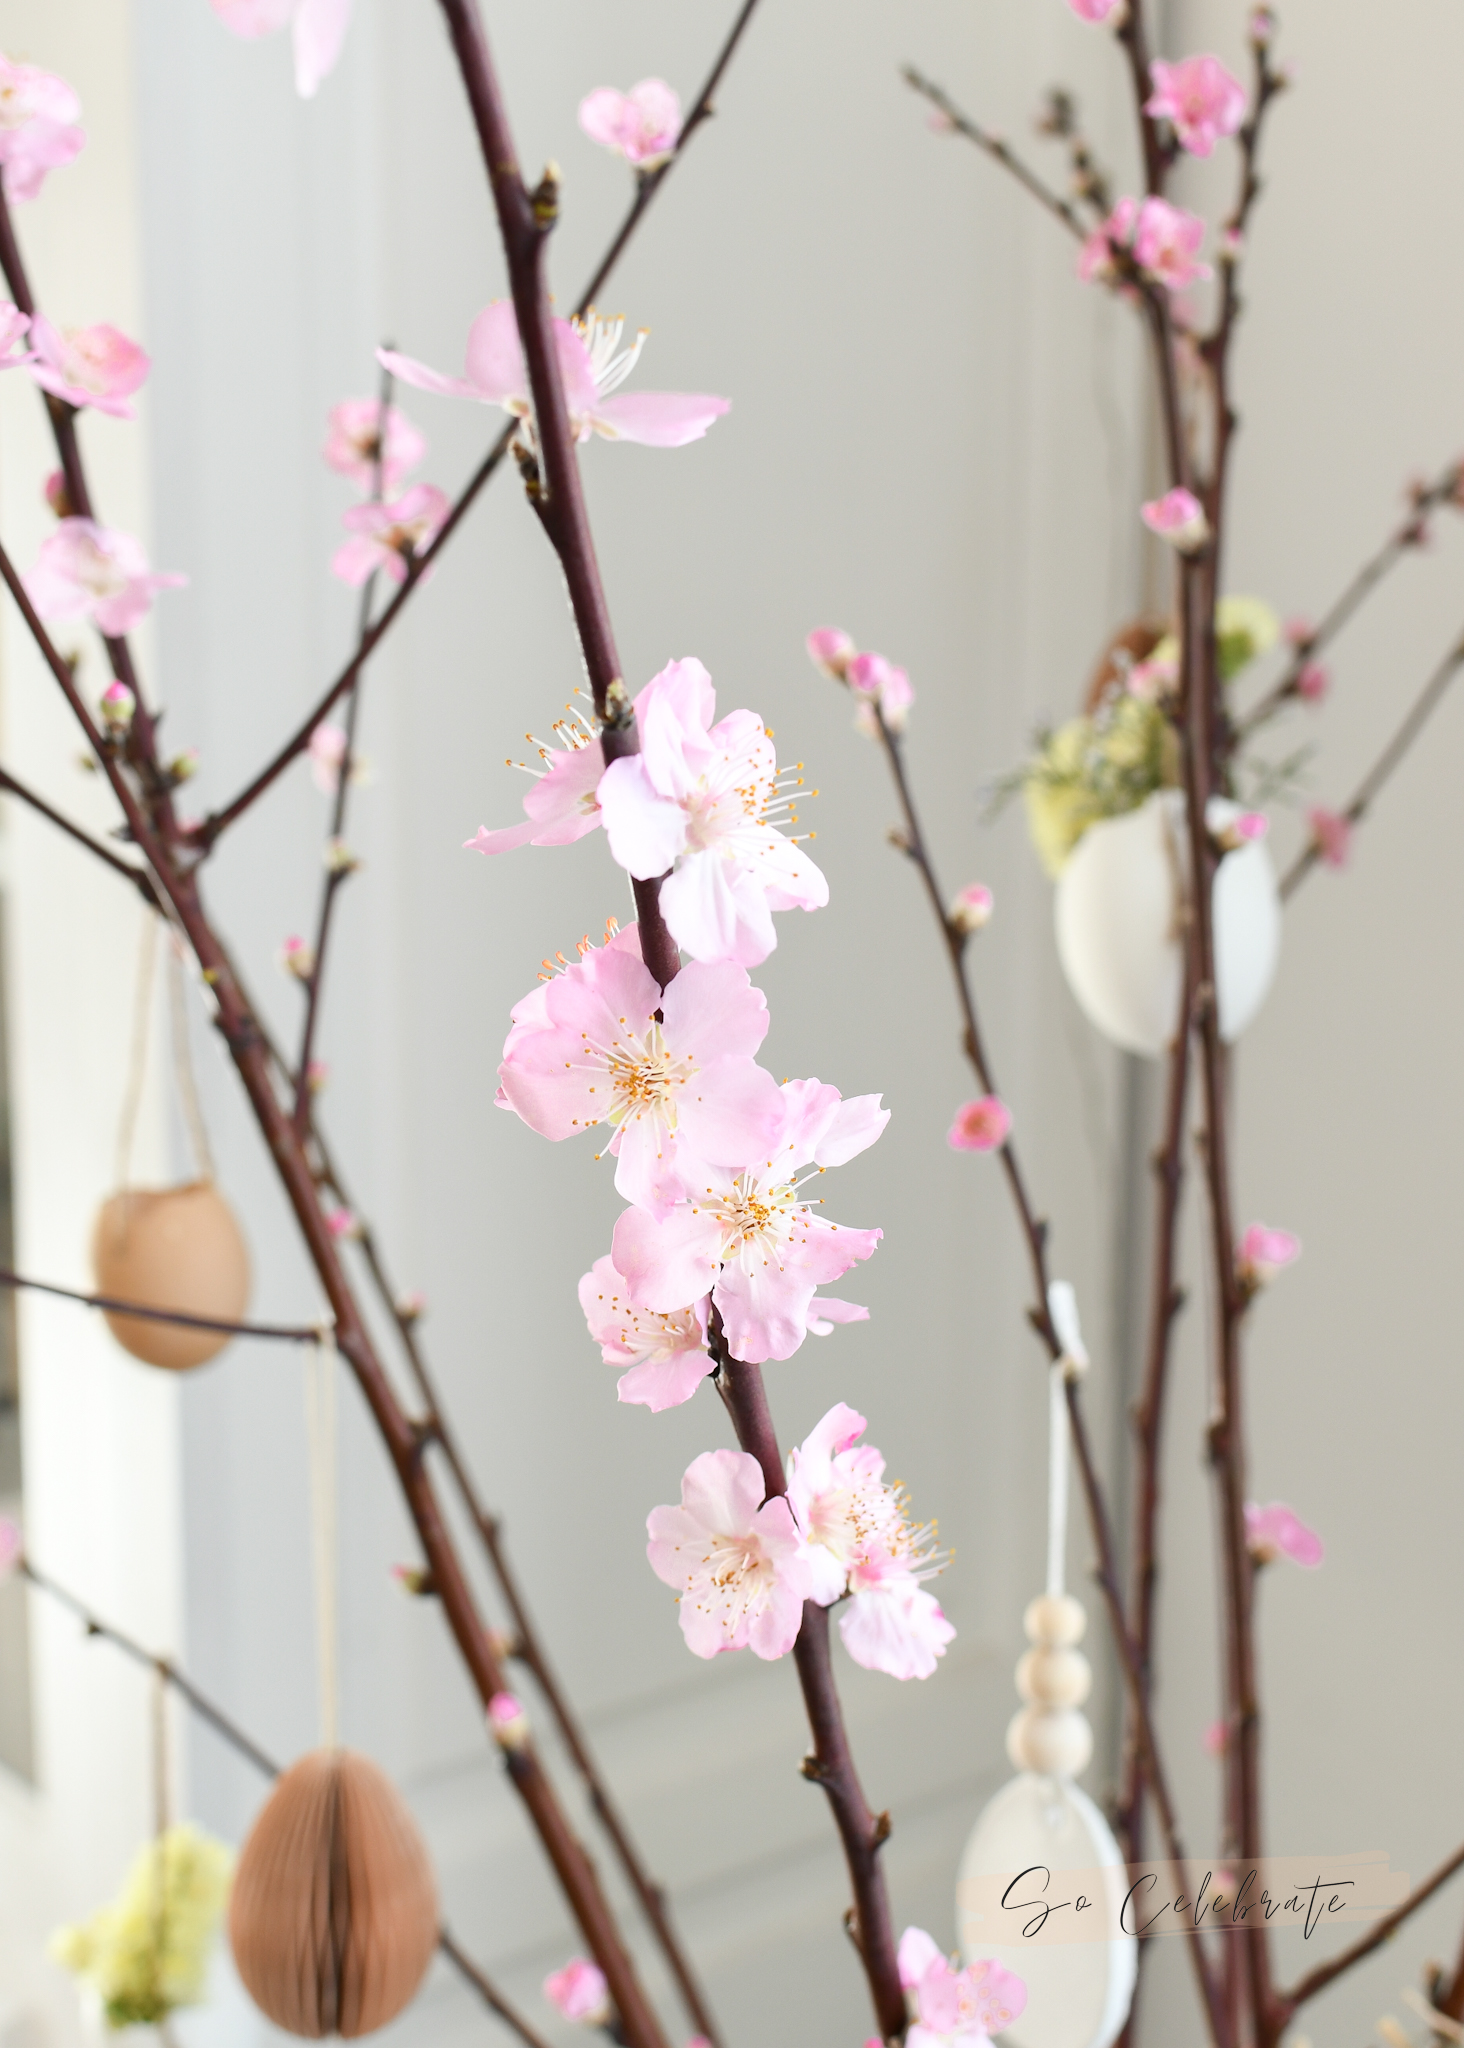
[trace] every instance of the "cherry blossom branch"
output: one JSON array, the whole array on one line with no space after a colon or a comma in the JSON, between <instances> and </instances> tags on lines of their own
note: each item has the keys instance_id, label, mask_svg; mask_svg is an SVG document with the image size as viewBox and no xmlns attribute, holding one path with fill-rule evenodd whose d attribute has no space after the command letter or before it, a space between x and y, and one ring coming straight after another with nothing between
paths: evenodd
<instances>
[{"instance_id":1,"label":"cherry blossom branch","mask_svg":"<svg viewBox=\"0 0 1464 2048\"><path fill-rule=\"evenodd\" d=\"M1087 230L1073 206L1056 192L1013 151L1005 139L985 129L963 112L944 90L911 64L901 70L905 83L937 109L948 129L973 143L1012 175L1036 200L1080 241L1086 238Z\"/></svg>"},{"instance_id":2,"label":"cherry blossom branch","mask_svg":"<svg viewBox=\"0 0 1464 2048\"><path fill-rule=\"evenodd\" d=\"M1410 749L1448 691L1464 662L1464 635L1460 636L1434 671L1383 750L1339 816L1349 826L1354 826L1365 817L1378 794ZM1281 884L1281 898L1288 901L1321 858L1321 842L1314 836L1286 873Z\"/></svg>"},{"instance_id":3,"label":"cherry blossom branch","mask_svg":"<svg viewBox=\"0 0 1464 2048\"><path fill-rule=\"evenodd\" d=\"M23 1552L14 1566L18 1575L82 1622L87 1637L109 1642L130 1660L150 1670L185 1701L194 1713L264 1776L274 1781L283 1774L283 1767L271 1757L186 1676L172 1658L150 1651L123 1631L100 1619L77 1597L40 1571ZM511 2006L478 1966L464 1952L445 1926L439 1932L439 1948L480 1997L529 2048L548 2048L548 2044Z\"/></svg>"},{"instance_id":4,"label":"cherry blossom branch","mask_svg":"<svg viewBox=\"0 0 1464 2048\"><path fill-rule=\"evenodd\" d=\"M26 1277L0 1268L0 1288L41 1292L101 1310L173 1325L248 1337L298 1343L319 1344L322 1334L318 1327L247 1322L199 1316L183 1312L159 1308L105 1295L88 1293Z\"/></svg>"},{"instance_id":5,"label":"cherry blossom branch","mask_svg":"<svg viewBox=\"0 0 1464 2048\"><path fill-rule=\"evenodd\" d=\"M0 788L26 804L73 840L132 883L149 906L155 910L160 908L157 894L145 869L122 858L52 807L36 793L6 771L0 768Z\"/></svg>"},{"instance_id":6,"label":"cherry blossom branch","mask_svg":"<svg viewBox=\"0 0 1464 2048\"><path fill-rule=\"evenodd\" d=\"M1296 2011L1390 1939L1397 1929L1464 1867L1464 1846L1461 1846L1396 1908L1373 1924L1366 1934L1329 1961L1318 1966L1288 1991L1279 1993L1277 1998L1278 2028L1287 2024Z\"/></svg>"},{"instance_id":7,"label":"cherry blossom branch","mask_svg":"<svg viewBox=\"0 0 1464 2048\"><path fill-rule=\"evenodd\" d=\"M1117 39L1125 55L1132 82L1147 192L1154 195L1162 194L1172 154L1162 139L1158 121L1145 110L1152 90L1147 30L1142 0L1128 0L1117 27Z\"/></svg>"},{"instance_id":8,"label":"cherry blossom branch","mask_svg":"<svg viewBox=\"0 0 1464 2048\"><path fill-rule=\"evenodd\" d=\"M446 1618L483 1707L506 1688L500 1659L476 1606L425 1464L422 1431L400 1404L378 1356L347 1277L304 1146L274 1091L266 1044L242 984L203 910L195 870L178 867L163 836L145 816L120 765L105 746L68 668L45 630L6 551L0 546L0 574L107 775L132 831L196 957L215 1004L215 1020L236 1067L334 1317L338 1350L356 1377L397 1475ZM631 2048L666 2048L664 2035L642 1991L597 1874L572 1830L532 1743L503 1751L505 1769L530 1816L595 1960L604 1973Z\"/></svg>"},{"instance_id":9,"label":"cherry blossom branch","mask_svg":"<svg viewBox=\"0 0 1464 2048\"><path fill-rule=\"evenodd\" d=\"M843 1846L855 1901L848 1929L864 1966L882 2038L902 2040L906 2023L905 1998L899 1975L892 1921L879 1851L891 1831L889 1813L873 1814L862 1790L847 1735L833 1671L827 1609L810 1600L804 1603L802 1622L793 1653L815 1746L799 1767L806 1778L824 1787ZM715 1309L708 1331L708 1350L715 1363L716 1383L741 1447L758 1460L769 1499L785 1495L787 1488L782 1458L760 1367L731 1357Z\"/></svg>"}]
</instances>

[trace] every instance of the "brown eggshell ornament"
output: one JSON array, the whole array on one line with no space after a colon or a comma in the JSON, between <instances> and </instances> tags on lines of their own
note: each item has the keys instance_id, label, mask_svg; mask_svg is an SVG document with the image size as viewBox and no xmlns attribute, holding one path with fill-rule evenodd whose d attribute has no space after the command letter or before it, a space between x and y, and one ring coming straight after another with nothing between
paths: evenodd
<instances>
[{"instance_id":1,"label":"brown eggshell ornament","mask_svg":"<svg viewBox=\"0 0 1464 2048\"><path fill-rule=\"evenodd\" d=\"M234 1214L211 1180L201 1180L164 1190L124 1189L108 1198L99 1211L93 1237L93 1260L98 1293L141 1305L227 1321L241 1320L247 1307L250 1275L247 1249ZM112 1335L134 1358L174 1371L188 1370L214 1357L230 1339L226 1334L103 1311Z\"/></svg>"},{"instance_id":2,"label":"brown eggshell ornament","mask_svg":"<svg viewBox=\"0 0 1464 2048\"><path fill-rule=\"evenodd\" d=\"M374 2032L396 2017L414 1997L437 1947L439 1928L436 1884L425 1844L401 1796L374 1762L353 1751L322 1749L307 1754L282 1776L255 1823L239 1858L229 1913L229 1936L238 1972L252 1999L272 2023L308 2040L336 2034L351 2039Z\"/></svg>"}]
</instances>

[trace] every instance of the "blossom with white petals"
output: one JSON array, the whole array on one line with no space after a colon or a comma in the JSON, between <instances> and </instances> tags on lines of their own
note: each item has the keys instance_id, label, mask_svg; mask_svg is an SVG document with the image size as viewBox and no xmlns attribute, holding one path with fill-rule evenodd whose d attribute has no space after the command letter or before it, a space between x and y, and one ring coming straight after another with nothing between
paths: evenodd
<instances>
[{"instance_id":1,"label":"blossom with white petals","mask_svg":"<svg viewBox=\"0 0 1464 2048\"><path fill-rule=\"evenodd\" d=\"M146 379L151 361L143 349L113 326L104 322L85 328L60 331L39 313L30 324L30 337L33 353L29 366L31 376L42 389L70 404L129 419L135 416L129 400Z\"/></svg>"},{"instance_id":2,"label":"blossom with white petals","mask_svg":"<svg viewBox=\"0 0 1464 2048\"><path fill-rule=\"evenodd\" d=\"M722 1448L695 1458L683 1477L680 1505L655 1507L647 1520L649 1560L658 1577L678 1591L681 1629L692 1654L705 1658L747 1647L766 1661L786 1655L796 1640L812 1582L805 1546L786 1498L768 1497L761 1467L749 1453Z\"/></svg>"},{"instance_id":3,"label":"blossom with white petals","mask_svg":"<svg viewBox=\"0 0 1464 2048\"><path fill-rule=\"evenodd\" d=\"M702 394L642 392L623 394L618 389L637 363L649 330L640 330L631 346L621 349L624 320L600 318L591 307L582 319L552 321L569 420L576 440L583 441L593 435L663 447L679 447L704 436L712 422L729 410L729 400ZM470 328L463 379L450 377L396 351L378 350L378 360L403 382L433 394L460 397L499 406L522 424L520 432L532 444L532 402L528 375L512 300L497 300L478 315Z\"/></svg>"},{"instance_id":4,"label":"blossom with white petals","mask_svg":"<svg viewBox=\"0 0 1464 2048\"><path fill-rule=\"evenodd\" d=\"M567 703L564 715L551 725L554 744L545 744L531 733L525 735L545 766L536 768L524 763L504 762L534 776L537 786L523 799L524 823L494 830L482 826L464 847L491 856L525 845L560 845L574 842L602 824L597 791L605 769L598 719Z\"/></svg>"},{"instance_id":5,"label":"blossom with white petals","mask_svg":"<svg viewBox=\"0 0 1464 2048\"><path fill-rule=\"evenodd\" d=\"M35 563L22 580L31 601L42 620L88 617L105 636L126 635L150 609L155 590L186 584L186 576L150 572L141 543L131 535L101 527L91 519L63 518L43 542Z\"/></svg>"},{"instance_id":6,"label":"blossom with white petals","mask_svg":"<svg viewBox=\"0 0 1464 2048\"><path fill-rule=\"evenodd\" d=\"M329 411L327 439L321 453L330 468L368 492L374 490L379 472L382 491L389 495L426 454L427 442L414 423L395 406L387 406L383 435L381 402L374 397L341 400Z\"/></svg>"},{"instance_id":7,"label":"blossom with white petals","mask_svg":"<svg viewBox=\"0 0 1464 2048\"><path fill-rule=\"evenodd\" d=\"M867 1426L865 1418L841 1402L827 1413L788 1461L788 1498L809 1545L808 1559L814 1582L812 1597L825 1607L852 1595L840 1618L840 1633L851 1656L861 1665L903 1679L928 1677L956 1632L920 1581L940 1573L947 1559L934 1549L934 1528L910 1526L904 1489L884 1484L885 1458L873 1447L857 1443Z\"/></svg>"},{"instance_id":8,"label":"blossom with white petals","mask_svg":"<svg viewBox=\"0 0 1464 2048\"><path fill-rule=\"evenodd\" d=\"M352 586L361 586L373 573L381 572L401 584L427 551L450 511L449 502L439 486L419 482L391 503L368 502L346 510L342 522L351 536L336 551L331 564L333 573Z\"/></svg>"},{"instance_id":9,"label":"blossom with white petals","mask_svg":"<svg viewBox=\"0 0 1464 2048\"><path fill-rule=\"evenodd\" d=\"M1023 1980L992 1961L983 1960L957 1971L926 1931L912 1927L905 1930L898 1949L898 1973L913 2007L912 2023L906 2036L906 2048L946 2048L944 2044L983 2041L1007 2028L1025 2009L1028 1994Z\"/></svg>"},{"instance_id":10,"label":"blossom with white petals","mask_svg":"<svg viewBox=\"0 0 1464 2048\"><path fill-rule=\"evenodd\" d=\"M632 1301L647 1308L671 1312L709 1292L723 1320L725 1340L733 1357L749 1362L788 1358L800 1347L820 1306L815 1292L873 1253L883 1232L837 1226L801 1195L800 1169L811 1166L818 1171L847 1162L877 1139L889 1118L876 1095L842 1100L837 1089L814 1080L784 1083L785 1123L779 1143L738 1168L703 1165L694 1182L688 1161L679 1169L696 1193L660 1218L633 1207L620 1216L611 1245L616 1269L625 1277Z\"/></svg>"},{"instance_id":11,"label":"blossom with white petals","mask_svg":"<svg viewBox=\"0 0 1464 2048\"><path fill-rule=\"evenodd\" d=\"M61 78L26 63L14 62L0 54L0 156L5 197L10 202L33 199L40 193L47 171L69 164L84 146L85 132L78 124L81 103L72 88Z\"/></svg>"},{"instance_id":12,"label":"blossom with white petals","mask_svg":"<svg viewBox=\"0 0 1464 2048\"><path fill-rule=\"evenodd\" d=\"M772 821L790 811L802 782L796 768L780 777L772 738L756 713L740 709L715 723L715 695L709 674L697 659L670 662L636 697L634 709L641 750L611 763L599 785L598 798L614 858L637 879L667 876L660 893L660 907L672 936L695 960L755 966L777 945L772 912L796 907L811 910L828 902L828 883L797 839L786 836Z\"/></svg>"},{"instance_id":13,"label":"blossom with white petals","mask_svg":"<svg viewBox=\"0 0 1464 2048\"><path fill-rule=\"evenodd\" d=\"M579 1282L578 1295L593 1340L600 1344L603 1361L625 1368L618 1383L618 1399L659 1412L689 1400L713 1368L705 1343L709 1298L672 1312L650 1311L631 1303L626 1284L610 1256L602 1256Z\"/></svg>"},{"instance_id":14,"label":"blossom with white petals","mask_svg":"<svg viewBox=\"0 0 1464 2048\"><path fill-rule=\"evenodd\" d=\"M581 129L590 139L618 153L637 170L648 171L663 163L674 153L681 134L682 120L679 96L667 82L654 77L643 80L624 94L613 87L602 87L590 92L580 104L578 117Z\"/></svg>"}]
</instances>

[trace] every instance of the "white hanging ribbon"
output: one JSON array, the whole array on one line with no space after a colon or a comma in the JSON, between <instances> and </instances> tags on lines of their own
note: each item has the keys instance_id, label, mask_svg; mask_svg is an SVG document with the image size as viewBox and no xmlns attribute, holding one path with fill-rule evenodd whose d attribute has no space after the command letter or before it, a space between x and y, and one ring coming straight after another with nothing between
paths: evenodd
<instances>
[{"instance_id":1,"label":"white hanging ribbon","mask_svg":"<svg viewBox=\"0 0 1464 2048\"><path fill-rule=\"evenodd\" d=\"M1082 1337L1074 1289L1068 1281L1054 1280L1048 1287L1048 1312L1062 1352L1049 1368L1049 1469L1047 1594L1062 1595L1065 1589L1065 1564L1068 1510L1069 1428L1065 1387L1067 1380L1086 1371L1090 1362Z\"/></svg>"}]
</instances>

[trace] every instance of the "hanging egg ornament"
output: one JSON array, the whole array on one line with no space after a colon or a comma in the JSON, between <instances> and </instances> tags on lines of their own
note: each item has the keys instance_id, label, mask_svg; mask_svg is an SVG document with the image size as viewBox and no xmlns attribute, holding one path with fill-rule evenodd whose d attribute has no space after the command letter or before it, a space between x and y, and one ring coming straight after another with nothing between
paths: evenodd
<instances>
[{"instance_id":1,"label":"hanging egg ornament","mask_svg":"<svg viewBox=\"0 0 1464 2048\"><path fill-rule=\"evenodd\" d=\"M1055 891L1054 912L1059 959L1073 996L1095 1027L1119 1048L1150 1057L1160 1056L1175 1036L1179 1021L1190 861L1184 793L1164 788L1134 810L1088 826L1063 868ZM1263 839L1241 839L1218 862L1212 895L1220 1032L1225 1042L1235 1041L1258 1013L1273 979L1279 955L1281 920L1276 873ZM1205 813L1211 834L1229 834L1246 813L1230 799L1212 798Z\"/></svg>"},{"instance_id":2,"label":"hanging egg ornament","mask_svg":"<svg viewBox=\"0 0 1464 2048\"><path fill-rule=\"evenodd\" d=\"M92 1255L98 1293L142 1306L230 1322L240 1322L248 1306L250 1278L247 1247L230 1206L210 1179L164 1189L124 1188L104 1201L94 1226ZM113 1336L133 1357L167 1370L185 1371L211 1360L229 1341L228 1333L151 1320L107 1309L103 1314Z\"/></svg>"},{"instance_id":3,"label":"hanging egg ornament","mask_svg":"<svg viewBox=\"0 0 1464 2048\"><path fill-rule=\"evenodd\" d=\"M229 1938L240 1977L256 2005L273 2023L299 2038L358 2037L374 2032L396 2017L414 1997L431 1962L439 1937L437 1887L425 1844L404 1800L378 1766L357 1752L331 1748L312 1751L283 1774L257 1818L239 1858L229 1913Z\"/></svg>"},{"instance_id":4,"label":"hanging egg ornament","mask_svg":"<svg viewBox=\"0 0 1464 2048\"><path fill-rule=\"evenodd\" d=\"M1083 1710L1091 1685L1091 1668L1080 1647L1087 1622L1083 1606L1063 1589L1067 1510L1067 1380L1088 1369L1072 1287L1056 1280L1048 1291L1049 1316L1062 1352L1049 1374L1049 1510L1047 1590L1027 1606L1023 1624L1029 1645L1015 1669L1022 1705L1007 1728L1007 1754L1019 1774L989 1800L966 1843L957 1883L957 1926L965 1964L991 1959L1021 1977L1028 1991L1025 2009L1001 2034L1011 2048L1111 2048L1129 2015L1137 1973L1137 1942L1131 1935L1050 1941L1011 1939L1012 1917L993 1903L1002 1895L983 1879L1009 1880L1040 1867L1051 1874L1042 1897L1066 1901L1079 1889L1091 1898L1094 1928L1117 1928L1128 1881L1118 1844L1099 1809L1073 1781L1092 1759L1092 1732ZM1063 1884L1063 1873L1083 1874L1082 1888Z\"/></svg>"}]
</instances>

